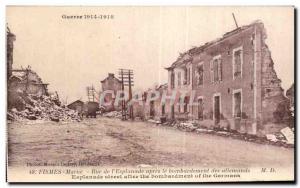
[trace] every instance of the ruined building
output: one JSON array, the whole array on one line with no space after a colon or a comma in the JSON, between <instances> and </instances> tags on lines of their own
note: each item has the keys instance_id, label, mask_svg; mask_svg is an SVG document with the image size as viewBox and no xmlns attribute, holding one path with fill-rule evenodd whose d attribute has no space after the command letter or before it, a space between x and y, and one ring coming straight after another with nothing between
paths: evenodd
<instances>
[{"instance_id":1,"label":"ruined building","mask_svg":"<svg viewBox=\"0 0 300 188\"><path fill-rule=\"evenodd\" d=\"M13 108L22 109L24 108L24 102L22 101L25 96L30 95L42 96L43 95L48 95L47 83L43 83L41 79L36 72L33 71L29 68L25 68L27 69L22 69L12 70L12 74L9 79L8 82L8 105L9 109Z\"/></svg>"},{"instance_id":2,"label":"ruined building","mask_svg":"<svg viewBox=\"0 0 300 188\"><path fill-rule=\"evenodd\" d=\"M117 91L120 91L122 86L122 82L117 78L115 77L113 73L108 73L108 77L101 81L102 88L102 92L111 91L113 92L107 93L106 92L105 97L103 102L108 104L109 103L111 104L109 105L105 105L106 112L107 111L118 110L119 108L119 106L118 105L114 106L115 97L117 93ZM102 103L101 105L103 105Z\"/></svg>"},{"instance_id":3,"label":"ruined building","mask_svg":"<svg viewBox=\"0 0 300 188\"><path fill-rule=\"evenodd\" d=\"M167 116L166 111L166 105L168 104L162 104L161 102L164 91L167 90L168 84L162 84L160 85L153 87L155 88L150 88L146 91L143 93L142 102L143 100L143 105L135 104L134 102L134 110L139 107L143 109L145 119L154 119L159 120L164 117ZM158 92L158 98L155 100L150 100L147 98L152 97L155 95L154 91Z\"/></svg>"},{"instance_id":4,"label":"ruined building","mask_svg":"<svg viewBox=\"0 0 300 188\"><path fill-rule=\"evenodd\" d=\"M284 94L280 84L281 80L277 76L273 66L274 63L265 40L267 36L263 23L257 21L249 25L238 28L223 35L223 37L207 43L199 47L195 47L180 55L176 61L168 68L168 92L176 91L180 93L183 91L188 91L187 95L184 99L184 105L166 105L165 111L169 119L178 118L194 119L206 125L221 127L249 134L265 134L276 130L282 128L286 113L288 101ZM195 96L191 99L191 92L195 90ZM198 105L190 105L190 100L191 100ZM271 128L266 125L270 123L273 125Z\"/></svg>"},{"instance_id":5,"label":"ruined building","mask_svg":"<svg viewBox=\"0 0 300 188\"><path fill-rule=\"evenodd\" d=\"M10 78L9 79L9 89L12 90L18 90L24 92L28 94L41 95L48 95L48 91L47 87L48 85L47 83L43 83L42 79L40 78L38 74L29 68L25 68L27 69L18 69L12 70L12 74Z\"/></svg>"},{"instance_id":6,"label":"ruined building","mask_svg":"<svg viewBox=\"0 0 300 188\"><path fill-rule=\"evenodd\" d=\"M9 78L11 76L12 72L13 57L13 53L14 41L16 40L16 36L12 33L11 32L9 28L7 27L6 35L7 37L6 45L7 55L7 78Z\"/></svg>"},{"instance_id":7,"label":"ruined building","mask_svg":"<svg viewBox=\"0 0 300 188\"><path fill-rule=\"evenodd\" d=\"M29 65L27 69L13 69L13 49L14 45L13 44L16 38L14 34L10 32L9 28L7 28L7 75L8 103L8 109L15 108L22 110L25 106L26 101L24 101L24 97L31 94L39 96L44 95L48 95L47 84L43 82L37 73L32 70Z\"/></svg>"}]
</instances>

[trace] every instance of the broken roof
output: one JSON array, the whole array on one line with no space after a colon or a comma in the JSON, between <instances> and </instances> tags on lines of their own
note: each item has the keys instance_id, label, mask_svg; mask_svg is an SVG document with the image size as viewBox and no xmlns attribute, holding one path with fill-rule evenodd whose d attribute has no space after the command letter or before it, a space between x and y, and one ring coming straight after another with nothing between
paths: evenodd
<instances>
[{"instance_id":1,"label":"broken roof","mask_svg":"<svg viewBox=\"0 0 300 188\"><path fill-rule=\"evenodd\" d=\"M84 104L84 102L79 99L67 105L67 107L68 107L76 103Z\"/></svg>"},{"instance_id":2,"label":"broken roof","mask_svg":"<svg viewBox=\"0 0 300 188\"><path fill-rule=\"evenodd\" d=\"M112 78L116 79L120 84L122 82L117 78L115 77L113 73L108 73L108 76L106 78L99 82L101 82L101 83L105 82L108 78Z\"/></svg>"},{"instance_id":3,"label":"broken roof","mask_svg":"<svg viewBox=\"0 0 300 188\"><path fill-rule=\"evenodd\" d=\"M36 76L38 79L40 83L34 83L37 84L48 85L47 83L43 83L41 79L38 74L30 69L14 69L16 70L12 70L12 74L9 79L16 78L20 80L21 82L26 80L28 72L29 73L36 75Z\"/></svg>"},{"instance_id":4,"label":"broken roof","mask_svg":"<svg viewBox=\"0 0 300 188\"><path fill-rule=\"evenodd\" d=\"M178 65L189 62L189 60L183 59L184 57L189 56L191 57L194 54L200 53L201 52L207 48L226 39L247 29L256 25L263 24L260 20L257 20L251 23L251 24L239 27L231 31L227 32L221 37L209 42L206 42L205 44L198 47L194 47L190 49L183 53L181 53L175 62L173 62L171 66L166 68L167 70L172 69Z\"/></svg>"}]
</instances>

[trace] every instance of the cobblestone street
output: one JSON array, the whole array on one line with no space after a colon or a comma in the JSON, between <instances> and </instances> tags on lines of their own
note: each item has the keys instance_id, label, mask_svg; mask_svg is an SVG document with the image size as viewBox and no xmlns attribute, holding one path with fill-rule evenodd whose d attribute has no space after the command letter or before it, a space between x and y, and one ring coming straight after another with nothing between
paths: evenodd
<instances>
[{"instance_id":1,"label":"cobblestone street","mask_svg":"<svg viewBox=\"0 0 300 188\"><path fill-rule=\"evenodd\" d=\"M191 166L204 167L284 167L293 170L294 158L294 149L253 143L218 136L185 132L180 131L169 127L162 127L146 122L135 122L125 121L101 117L96 119L87 119L81 122L66 123L42 122L29 121L21 124L16 122L9 124L9 166L23 166L29 163L75 163L82 162L104 166L134 166L143 165L177 167L187 167Z\"/></svg>"}]
</instances>

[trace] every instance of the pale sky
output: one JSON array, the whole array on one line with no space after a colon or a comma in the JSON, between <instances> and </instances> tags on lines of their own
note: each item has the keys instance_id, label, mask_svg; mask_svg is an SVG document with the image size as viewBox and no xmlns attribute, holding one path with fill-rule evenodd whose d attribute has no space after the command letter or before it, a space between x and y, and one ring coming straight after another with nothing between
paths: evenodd
<instances>
[{"instance_id":1,"label":"pale sky","mask_svg":"<svg viewBox=\"0 0 300 188\"><path fill-rule=\"evenodd\" d=\"M145 89L152 86L156 83L167 83L167 72L164 68L169 66L177 59L179 52L183 52L195 46L199 46L205 43L220 37L227 32L236 28L232 16L233 12L240 26L249 24L258 19L264 23L267 34L266 42L271 52L277 74L282 81L282 86L286 91L294 81L294 16L292 7L7 7L7 23L11 30L16 36L13 68L27 67L29 64L40 76L44 82L49 83L49 90L58 92L63 101L67 98L68 103L80 98L86 100L86 86L93 85L99 91L101 87L100 80L104 79L109 72L117 74L119 68L132 68L134 72L135 89ZM107 20L96 19L92 20L81 19L62 19L62 15L84 15L87 14L113 14L115 19Z\"/></svg>"}]
</instances>

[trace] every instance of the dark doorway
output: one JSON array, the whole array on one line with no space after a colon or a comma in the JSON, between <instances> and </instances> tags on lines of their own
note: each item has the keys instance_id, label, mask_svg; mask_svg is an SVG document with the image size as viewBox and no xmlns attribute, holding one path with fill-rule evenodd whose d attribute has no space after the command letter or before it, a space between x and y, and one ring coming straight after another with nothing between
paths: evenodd
<instances>
[{"instance_id":1,"label":"dark doorway","mask_svg":"<svg viewBox=\"0 0 300 188\"><path fill-rule=\"evenodd\" d=\"M154 105L154 101L151 101L150 104L150 117L154 117L155 113Z\"/></svg>"},{"instance_id":2,"label":"dark doorway","mask_svg":"<svg viewBox=\"0 0 300 188\"><path fill-rule=\"evenodd\" d=\"M220 114L221 116L220 107L221 109L220 104L220 96L214 96L214 118L215 124L218 124L220 121Z\"/></svg>"},{"instance_id":3,"label":"dark doorway","mask_svg":"<svg viewBox=\"0 0 300 188\"><path fill-rule=\"evenodd\" d=\"M162 104L162 108L161 106L162 110L161 108L162 111L161 112L164 117L165 113L165 104Z\"/></svg>"},{"instance_id":4,"label":"dark doorway","mask_svg":"<svg viewBox=\"0 0 300 188\"><path fill-rule=\"evenodd\" d=\"M204 99L200 98L198 100L198 118L199 120L203 120L203 110L204 112L203 104L203 100Z\"/></svg>"},{"instance_id":5,"label":"dark doorway","mask_svg":"<svg viewBox=\"0 0 300 188\"><path fill-rule=\"evenodd\" d=\"M188 111L188 107L189 97L187 96L185 96L184 101L184 113L187 113Z\"/></svg>"},{"instance_id":6,"label":"dark doorway","mask_svg":"<svg viewBox=\"0 0 300 188\"><path fill-rule=\"evenodd\" d=\"M174 112L175 108L174 110L174 104L172 104L171 107L171 119L174 119Z\"/></svg>"},{"instance_id":7,"label":"dark doorway","mask_svg":"<svg viewBox=\"0 0 300 188\"><path fill-rule=\"evenodd\" d=\"M236 92L238 93L234 93L234 117L241 118L242 111L241 100L241 92Z\"/></svg>"}]
</instances>

